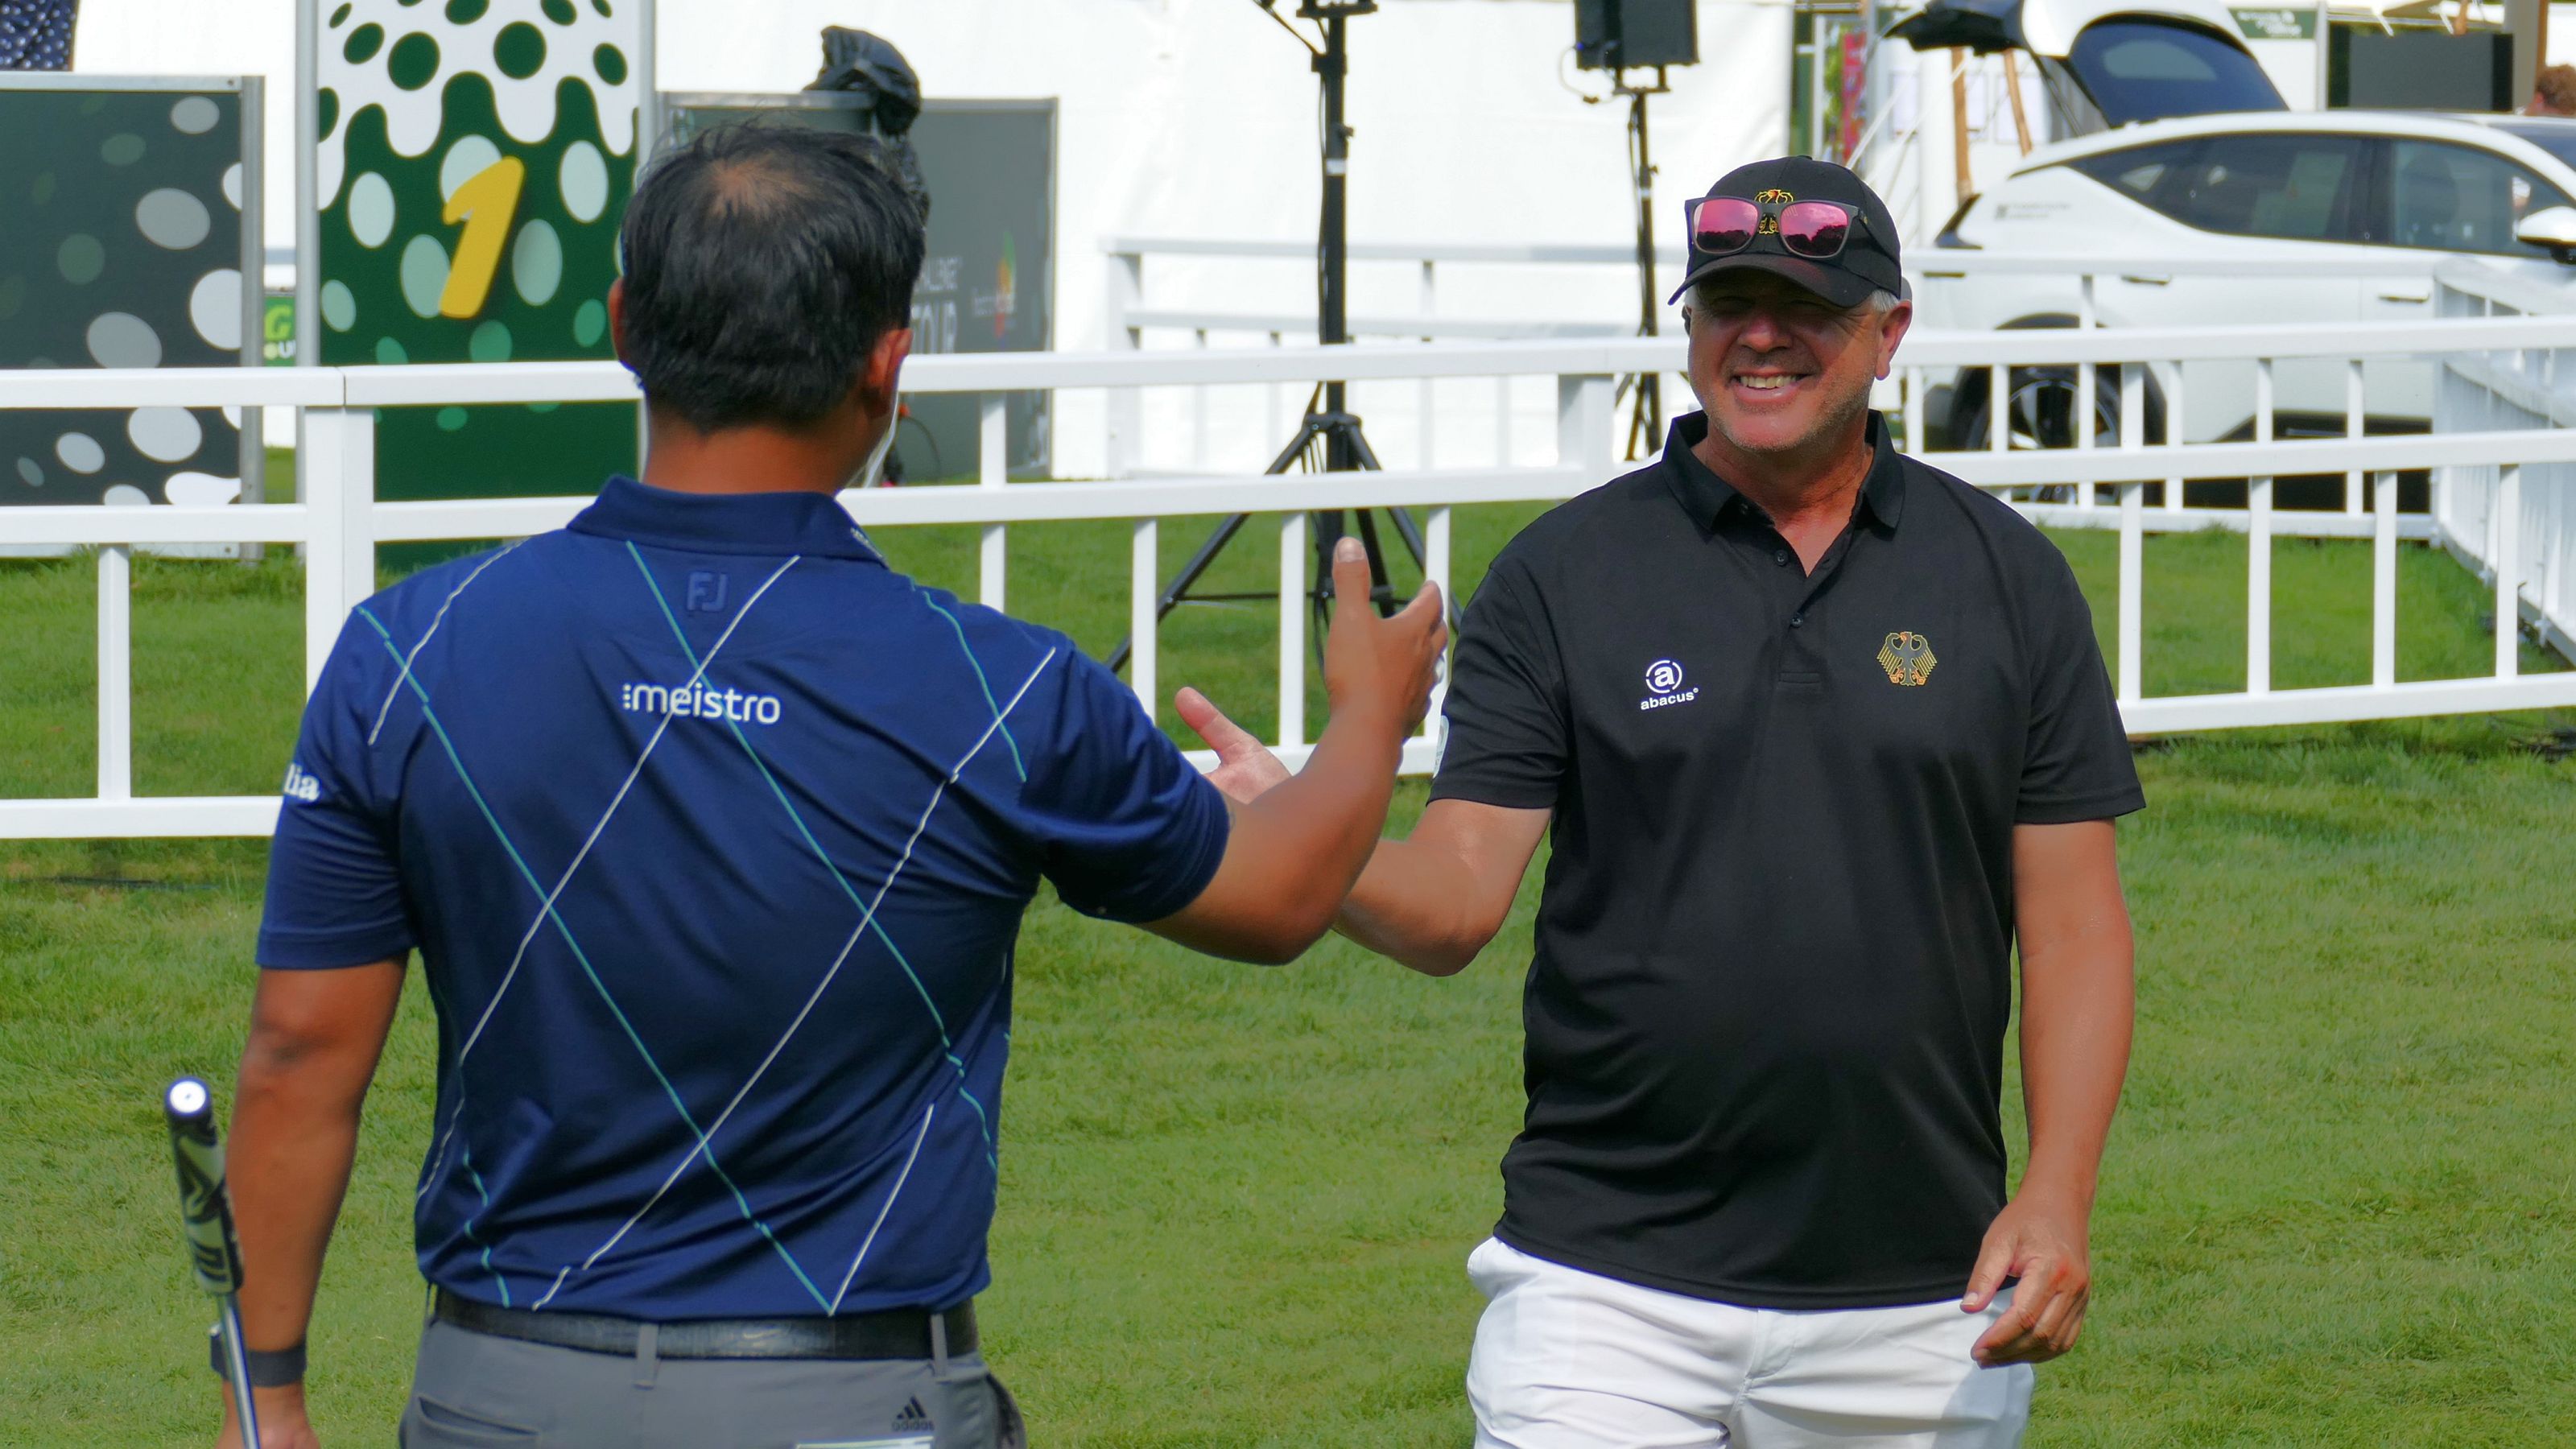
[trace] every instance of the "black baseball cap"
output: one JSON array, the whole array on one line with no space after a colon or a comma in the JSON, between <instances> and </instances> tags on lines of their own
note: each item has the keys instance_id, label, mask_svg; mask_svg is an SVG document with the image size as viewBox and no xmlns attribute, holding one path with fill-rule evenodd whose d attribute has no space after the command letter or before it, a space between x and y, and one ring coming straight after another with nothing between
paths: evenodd
<instances>
[{"instance_id":1,"label":"black baseball cap","mask_svg":"<svg viewBox=\"0 0 2576 1449\"><path fill-rule=\"evenodd\" d=\"M1805 157L1786 157L1747 164L1727 173L1705 195L1780 202L1812 200L1838 202L1856 209L1860 219L1837 256L1815 260L1790 254L1775 233L1759 233L1744 250L1722 255L1708 255L1694 246L1686 227L1685 244L1690 266L1681 285L1668 301L1677 301L1702 279L1725 270L1748 268L1776 274L1842 307L1854 307L1878 290L1902 297L1908 294L1901 267L1897 226L1883 202L1854 172L1838 164Z\"/></svg>"}]
</instances>

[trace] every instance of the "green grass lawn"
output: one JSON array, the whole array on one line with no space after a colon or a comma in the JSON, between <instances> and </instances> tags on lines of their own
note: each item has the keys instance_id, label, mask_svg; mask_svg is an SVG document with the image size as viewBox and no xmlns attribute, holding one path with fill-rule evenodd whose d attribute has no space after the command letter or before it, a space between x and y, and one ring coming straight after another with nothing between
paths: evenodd
<instances>
[{"instance_id":1,"label":"green grass lawn","mask_svg":"<svg viewBox=\"0 0 2576 1449\"><path fill-rule=\"evenodd\" d=\"M2576 1084L2576 902L2567 882L2576 763L2551 765L2525 747L2555 721L2521 716L2186 737L2142 752L2151 808L2124 827L2124 865L2142 944L2140 1046L2096 1218L2097 1309L2083 1348L2042 1374L2033 1445L2567 1445L2576 1428L2576 1178L2567 1117ZM1518 1122L1518 1000L1535 885L1485 959L1458 979L1426 981L1335 940L1276 972L1210 962L1040 900L1025 929L988 1347L1047 1445L1466 1445L1470 1430L1459 1382L1478 1304L1460 1266L1499 1208L1495 1163ZM244 1022L265 849L258 841L0 844L0 1445L202 1444L216 1400L202 1363L206 1304L184 1281L156 1088L183 1069L228 1082ZM267 792L283 771L301 688L300 606L293 569L139 560L136 567L136 782L143 793ZM384 1443L404 1392L421 1299L408 1245L409 1189L429 1132L432 1032L424 994L410 992L389 1051L313 1333L312 1395L326 1443ZM0 567L0 797L90 790L94 574L75 561ZM2241 682L2243 540L2203 535L2148 543L2148 692L2231 689ZM2368 546L2280 542L2277 677L2283 688L2367 679ZM1021 529L1013 547L1012 603L1103 651L1124 628L1125 524ZM1272 608L1193 607L1165 628L1163 684L1198 683L1265 731L1275 709ZM2482 589L2437 553L2409 547L2401 569L2402 675L2476 674L2490 658ZM909 528L879 535L899 565L972 595L971 531ZM1460 510L1459 577L1469 581L1532 509ZM2114 538L2061 534L2108 632ZM1217 587L1268 587L1276 538L1257 521ZM1176 565L1206 520L1170 520L1162 547Z\"/></svg>"}]
</instances>

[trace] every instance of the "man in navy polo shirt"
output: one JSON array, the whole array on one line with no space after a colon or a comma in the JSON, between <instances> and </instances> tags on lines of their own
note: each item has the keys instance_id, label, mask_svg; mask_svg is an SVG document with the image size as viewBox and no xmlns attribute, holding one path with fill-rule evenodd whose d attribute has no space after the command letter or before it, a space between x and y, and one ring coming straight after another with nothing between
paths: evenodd
<instances>
[{"instance_id":1,"label":"man in navy polo shirt","mask_svg":"<svg viewBox=\"0 0 2576 1449\"><path fill-rule=\"evenodd\" d=\"M1419 720L1444 634L1432 593L1385 621L1368 608L1364 563L1336 561L1344 599L1326 647L1333 717L1306 772L1251 806L1230 806L1157 730L1127 689L1062 636L920 586L892 569L834 499L890 435L921 222L867 142L812 131L747 128L712 132L660 161L636 193L620 237L625 276L609 299L620 351L644 386L652 432L643 482L614 478L567 529L426 571L358 607L310 700L278 826L231 1152L253 1374L270 1449L314 1443L301 1400L304 1328L350 1166L360 1108L415 949L440 1022L436 1115L416 1194L416 1248L434 1297L402 1432L405 1444L990 1446L1022 1442L1014 1409L979 1357L972 1299L987 1284L1016 931L1042 876L1068 904L1226 957L1286 961L1323 933L1381 829L1402 736Z\"/></svg>"}]
</instances>

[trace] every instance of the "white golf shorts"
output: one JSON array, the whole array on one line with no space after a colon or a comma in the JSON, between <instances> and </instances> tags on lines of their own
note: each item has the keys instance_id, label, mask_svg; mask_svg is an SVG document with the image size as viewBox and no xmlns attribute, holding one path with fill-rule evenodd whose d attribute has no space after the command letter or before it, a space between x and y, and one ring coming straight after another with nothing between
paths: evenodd
<instances>
[{"instance_id":1,"label":"white golf shorts","mask_svg":"<svg viewBox=\"0 0 2576 1449\"><path fill-rule=\"evenodd\" d=\"M1983 1369L1970 1358L1971 1345L2009 1306L2009 1291L1977 1315L1962 1312L1956 1300L1892 1308L1792 1311L1743 1308L1643 1287L1533 1257L1491 1238L1468 1257L1468 1276L1489 1301L1476 1333L1466 1386L1477 1420L1477 1449L1807 1449L1811 1446L1888 1446L1892 1449L2013 1449L2027 1422L2035 1372L2028 1364Z\"/></svg>"}]
</instances>

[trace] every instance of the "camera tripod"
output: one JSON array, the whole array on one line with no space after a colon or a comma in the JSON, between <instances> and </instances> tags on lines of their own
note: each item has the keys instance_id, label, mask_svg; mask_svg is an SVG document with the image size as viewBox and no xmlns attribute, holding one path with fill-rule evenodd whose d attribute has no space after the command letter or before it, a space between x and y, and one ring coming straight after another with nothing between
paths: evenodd
<instances>
[{"instance_id":1,"label":"camera tripod","mask_svg":"<svg viewBox=\"0 0 2576 1449\"><path fill-rule=\"evenodd\" d=\"M1322 89L1322 194L1318 247L1318 338L1325 345L1347 344L1347 183L1350 130L1344 119L1348 19L1377 12L1377 0L1301 0L1295 15L1318 22L1323 42L1319 47L1277 13L1275 0L1255 1L1308 50ZM1279 476L1302 464L1309 471L1383 471L1358 418L1347 406L1346 382L1324 381L1311 393L1297 432L1264 473ZM1347 526L1342 509L1311 513L1309 532L1315 556L1314 582L1306 592L1315 616L1314 645L1320 652L1329 624L1333 547L1346 532L1356 531L1368 556L1372 600L1381 614L1393 614L1397 602L1373 509L1354 510ZM1202 592L1197 585L1251 516L1237 513L1220 522L1166 585L1155 603L1157 621L1185 602L1251 601L1276 597L1275 593ZM1388 522L1418 568L1426 557L1422 536L1406 509L1388 509ZM1133 639L1122 640L1106 661L1114 671L1127 665Z\"/></svg>"},{"instance_id":2,"label":"camera tripod","mask_svg":"<svg viewBox=\"0 0 2576 1449\"><path fill-rule=\"evenodd\" d=\"M1659 336L1659 306L1652 224L1652 195L1655 170L1650 158L1647 97L1670 92L1665 67L1658 64L1652 84L1630 83L1625 66L1614 70L1612 92L1629 98L1627 131L1633 191L1637 201L1636 250L1640 289L1640 337ZM1659 373L1643 372L1628 380L1634 394L1625 457L1632 461L1655 453L1663 444Z\"/></svg>"}]
</instances>

